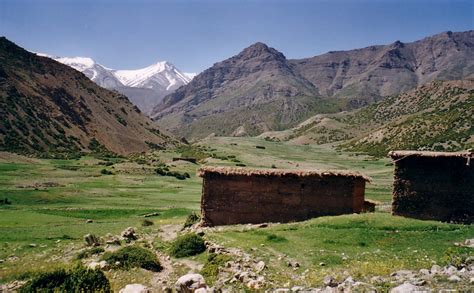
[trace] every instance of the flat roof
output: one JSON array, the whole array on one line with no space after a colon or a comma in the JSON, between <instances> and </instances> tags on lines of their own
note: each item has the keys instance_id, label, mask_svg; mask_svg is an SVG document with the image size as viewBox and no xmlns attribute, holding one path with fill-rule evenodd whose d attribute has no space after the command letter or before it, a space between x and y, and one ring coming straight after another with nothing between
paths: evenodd
<instances>
[{"instance_id":1,"label":"flat roof","mask_svg":"<svg viewBox=\"0 0 474 293\"><path fill-rule=\"evenodd\" d=\"M452 152L443 152L423 151L401 150L399 151L391 151L387 154L392 158L411 157L411 156L420 157L451 157L474 158L474 152L469 150L468 151Z\"/></svg>"},{"instance_id":2,"label":"flat roof","mask_svg":"<svg viewBox=\"0 0 474 293\"><path fill-rule=\"evenodd\" d=\"M278 169L260 168L234 167L205 166L203 166L198 170L198 176L203 177L208 174L215 174L227 176L259 176L268 177L272 176L277 177L328 177L334 176L343 177L360 178L370 182L370 178L357 172L352 171L334 170L302 169Z\"/></svg>"}]
</instances>

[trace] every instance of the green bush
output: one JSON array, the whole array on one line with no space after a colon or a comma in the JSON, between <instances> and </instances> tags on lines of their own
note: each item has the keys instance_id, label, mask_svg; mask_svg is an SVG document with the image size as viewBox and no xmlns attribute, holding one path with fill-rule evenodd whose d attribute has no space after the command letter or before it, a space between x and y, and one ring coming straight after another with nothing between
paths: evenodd
<instances>
[{"instance_id":1,"label":"green bush","mask_svg":"<svg viewBox=\"0 0 474 293\"><path fill-rule=\"evenodd\" d=\"M472 249L467 247L449 247L445 252L442 259L445 264L448 265L452 265L459 268L462 268L466 263L467 258L472 255Z\"/></svg>"},{"instance_id":2,"label":"green bush","mask_svg":"<svg viewBox=\"0 0 474 293\"><path fill-rule=\"evenodd\" d=\"M95 254L99 254L104 252L105 251L104 248L100 247L96 247L92 248L83 250L77 254L76 259L82 259L87 258Z\"/></svg>"},{"instance_id":3,"label":"green bush","mask_svg":"<svg viewBox=\"0 0 474 293\"><path fill-rule=\"evenodd\" d=\"M101 174L106 175L113 175L114 173L106 169L102 169L100 172Z\"/></svg>"},{"instance_id":4,"label":"green bush","mask_svg":"<svg viewBox=\"0 0 474 293\"><path fill-rule=\"evenodd\" d=\"M212 283L218 275L219 271L219 267L221 267L225 265L225 263L231 260L231 257L227 255L211 253L212 254L209 254L206 262L203 267L201 271L201 274L205 277L206 281Z\"/></svg>"},{"instance_id":5,"label":"green bush","mask_svg":"<svg viewBox=\"0 0 474 293\"><path fill-rule=\"evenodd\" d=\"M284 237L273 234L269 234L268 236L267 234L266 241L271 242L278 243L285 242L289 241Z\"/></svg>"},{"instance_id":6,"label":"green bush","mask_svg":"<svg viewBox=\"0 0 474 293\"><path fill-rule=\"evenodd\" d=\"M63 269L59 269L55 271L41 273L37 275L20 289L20 292L111 292L110 283L102 271L98 270L92 270L79 266L71 270L67 271Z\"/></svg>"},{"instance_id":7,"label":"green bush","mask_svg":"<svg viewBox=\"0 0 474 293\"><path fill-rule=\"evenodd\" d=\"M154 225L154 222L150 220L146 219L145 218L142 222L142 226L150 226Z\"/></svg>"},{"instance_id":8,"label":"green bush","mask_svg":"<svg viewBox=\"0 0 474 293\"><path fill-rule=\"evenodd\" d=\"M200 236L193 233L189 233L181 236L176 239L171 245L170 250L171 255L178 258L183 257L191 256L199 254L205 251L206 248L204 243L204 239Z\"/></svg>"},{"instance_id":9,"label":"green bush","mask_svg":"<svg viewBox=\"0 0 474 293\"><path fill-rule=\"evenodd\" d=\"M194 224L196 223L200 220L200 216L193 212L192 214L188 215L184 224L184 228L190 227Z\"/></svg>"},{"instance_id":10,"label":"green bush","mask_svg":"<svg viewBox=\"0 0 474 293\"><path fill-rule=\"evenodd\" d=\"M108 252L103 255L102 260L106 261L113 267L127 269L138 267L148 270L156 272L160 271L162 268L154 253L144 248L136 246L128 246L114 252ZM115 264L118 262L120 264Z\"/></svg>"}]
</instances>

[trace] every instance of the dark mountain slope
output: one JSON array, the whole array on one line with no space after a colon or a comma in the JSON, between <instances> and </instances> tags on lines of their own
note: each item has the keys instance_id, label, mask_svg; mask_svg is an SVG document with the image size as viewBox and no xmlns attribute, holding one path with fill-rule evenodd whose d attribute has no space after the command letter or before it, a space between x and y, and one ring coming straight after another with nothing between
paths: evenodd
<instances>
[{"instance_id":1,"label":"dark mountain slope","mask_svg":"<svg viewBox=\"0 0 474 293\"><path fill-rule=\"evenodd\" d=\"M146 117L121 94L101 88L81 73L67 66L46 57L40 57L21 48L4 38L0 38L0 150L30 153L66 153L90 150L104 145L108 150L121 154L145 151L152 147L166 147L175 143L174 139L162 133L156 128L151 120Z\"/></svg>"}]
</instances>

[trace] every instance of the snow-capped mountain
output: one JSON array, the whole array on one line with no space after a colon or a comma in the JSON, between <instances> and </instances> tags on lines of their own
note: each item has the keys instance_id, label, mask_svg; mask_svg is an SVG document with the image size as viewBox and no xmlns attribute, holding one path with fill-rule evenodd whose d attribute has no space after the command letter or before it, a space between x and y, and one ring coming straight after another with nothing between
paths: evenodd
<instances>
[{"instance_id":1,"label":"snow-capped mountain","mask_svg":"<svg viewBox=\"0 0 474 293\"><path fill-rule=\"evenodd\" d=\"M37 53L37 55L48 57L71 67L83 73L93 81L103 87L116 90L127 96L137 107L145 113L149 113L155 105L159 103L164 96L172 92L181 86L189 83L196 74L182 72L172 64L166 61L161 61L144 68L133 70L118 70L109 68L102 65L87 57L58 57Z\"/></svg>"},{"instance_id":2,"label":"snow-capped mountain","mask_svg":"<svg viewBox=\"0 0 474 293\"><path fill-rule=\"evenodd\" d=\"M135 70L120 70L114 71L114 74L123 85L133 87L148 88L155 89L153 88L165 89L168 91L174 90L183 85L188 83L191 79L172 64L166 61L162 61L144 68Z\"/></svg>"}]
</instances>

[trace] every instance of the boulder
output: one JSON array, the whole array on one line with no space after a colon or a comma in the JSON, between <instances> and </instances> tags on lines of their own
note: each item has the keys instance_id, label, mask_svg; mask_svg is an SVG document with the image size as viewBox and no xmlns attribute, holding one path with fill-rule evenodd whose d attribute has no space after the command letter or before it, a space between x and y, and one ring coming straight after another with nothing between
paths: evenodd
<instances>
[{"instance_id":1,"label":"boulder","mask_svg":"<svg viewBox=\"0 0 474 293\"><path fill-rule=\"evenodd\" d=\"M150 290L145 286L141 284L129 284L119 291L121 293L148 293L153 292Z\"/></svg>"},{"instance_id":2,"label":"boulder","mask_svg":"<svg viewBox=\"0 0 474 293\"><path fill-rule=\"evenodd\" d=\"M430 292L421 287L419 287L414 285L407 282L394 288L390 290L390 293L411 293Z\"/></svg>"},{"instance_id":3,"label":"boulder","mask_svg":"<svg viewBox=\"0 0 474 293\"><path fill-rule=\"evenodd\" d=\"M121 235L124 239L128 241L135 240L138 238L136 234L135 229L132 227L128 227L128 228L124 230L121 234Z\"/></svg>"},{"instance_id":4,"label":"boulder","mask_svg":"<svg viewBox=\"0 0 474 293\"><path fill-rule=\"evenodd\" d=\"M86 234L84 237L84 241L85 241L87 246L100 246L100 243L99 238L92 234Z\"/></svg>"},{"instance_id":5,"label":"boulder","mask_svg":"<svg viewBox=\"0 0 474 293\"><path fill-rule=\"evenodd\" d=\"M207 288L205 280L202 275L193 273L189 274L187 274L180 277L175 284L175 288L177 292L189 293L193 292L197 289L202 288Z\"/></svg>"}]
</instances>

